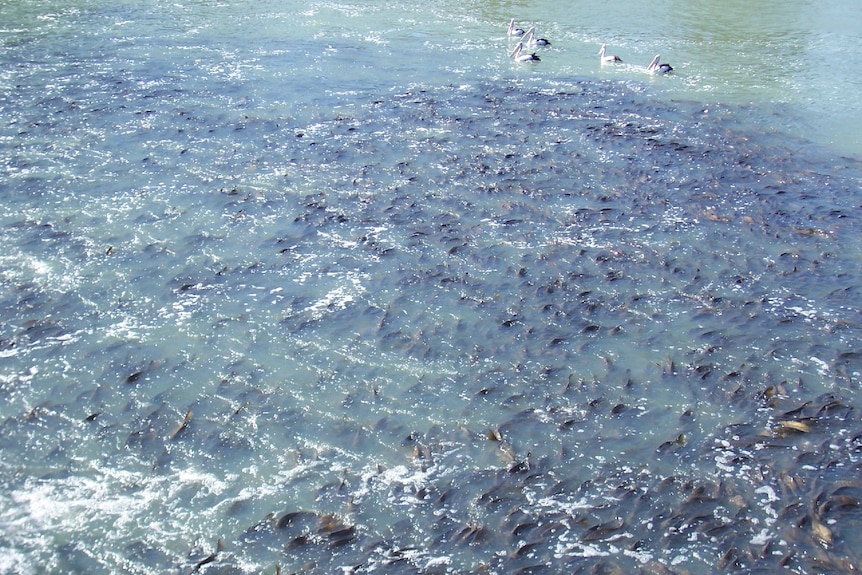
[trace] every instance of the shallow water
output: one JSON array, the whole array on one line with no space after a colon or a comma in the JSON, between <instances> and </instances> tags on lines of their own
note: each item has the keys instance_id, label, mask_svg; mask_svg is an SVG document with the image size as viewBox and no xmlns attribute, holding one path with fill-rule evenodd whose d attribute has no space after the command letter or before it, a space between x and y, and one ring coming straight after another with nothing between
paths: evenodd
<instances>
[{"instance_id":1,"label":"shallow water","mask_svg":"<svg viewBox=\"0 0 862 575\"><path fill-rule=\"evenodd\" d=\"M859 284L859 165L851 140L804 129L814 114L797 95L817 84L802 75L746 84L705 47L732 47L740 31L714 15L655 5L684 24L632 10L618 25L576 4L578 17L564 22L555 3L545 3L532 14L552 43L536 67L516 66L508 60L507 18L528 19L519 3L434 6L253 3L118 4L92 1L74 8L55 2L3 5L2 150L0 288L0 522L3 573L71 572L108 573L396 572L407 573L613 571L841 573L860 562ZM594 54L601 41L648 63L657 36L666 40L674 75L654 78L633 64L600 67ZM803 2L779 34L765 35L779 47L808 21ZM805 42L823 42L815 21Z\"/></svg>"}]
</instances>

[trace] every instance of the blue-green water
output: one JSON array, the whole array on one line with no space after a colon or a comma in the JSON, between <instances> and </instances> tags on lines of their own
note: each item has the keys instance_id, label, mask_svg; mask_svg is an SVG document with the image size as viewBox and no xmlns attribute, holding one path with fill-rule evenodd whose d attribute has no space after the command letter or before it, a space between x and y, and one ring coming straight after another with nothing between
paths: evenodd
<instances>
[{"instance_id":1,"label":"blue-green water","mask_svg":"<svg viewBox=\"0 0 862 575\"><path fill-rule=\"evenodd\" d=\"M855 3L761 3L757 12L743 3L662 2L621 4L616 14L587 3L365 3L97 2L2 3L0 239L0 570L4 573L276 573L749 572L842 573L859 564L860 502L860 207L859 118ZM536 63L514 64L506 28L510 17L551 40ZM675 67L671 76L651 76L643 69L656 52ZM603 42L624 61L602 66L596 53Z\"/></svg>"}]
</instances>

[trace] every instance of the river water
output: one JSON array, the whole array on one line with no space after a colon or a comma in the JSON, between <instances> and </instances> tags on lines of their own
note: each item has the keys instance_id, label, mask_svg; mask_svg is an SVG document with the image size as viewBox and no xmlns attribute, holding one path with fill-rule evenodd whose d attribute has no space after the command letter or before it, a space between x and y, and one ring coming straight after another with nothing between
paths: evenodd
<instances>
[{"instance_id":1,"label":"river water","mask_svg":"<svg viewBox=\"0 0 862 575\"><path fill-rule=\"evenodd\" d=\"M127 2L0 2L0 203L0 573L753 573L843 573L862 563L862 423L859 418L862 169L859 2L618 2L616 11L586 2ZM514 63L509 18L550 40L535 63ZM657 52L675 68L670 75L648 75L644 67ZM597 53L602 42L624 61L601 66Z\"/></svg>"}]
</instances>

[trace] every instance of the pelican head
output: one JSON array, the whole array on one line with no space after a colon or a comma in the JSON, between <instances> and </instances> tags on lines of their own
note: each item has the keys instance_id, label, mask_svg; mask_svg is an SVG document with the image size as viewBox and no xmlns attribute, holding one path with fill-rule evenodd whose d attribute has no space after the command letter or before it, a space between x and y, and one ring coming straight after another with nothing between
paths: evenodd
<instances>
[{"instance_id":1,"label":"pelican head","mask_svg":"<svg viewBox=\"0 0 862 575\"><path fill-rule=\"evenodd\" d=\"M601 63L622 62L621 58L619 56L608 54L606 54L606 45L602 44L598 54L599 54Z\"/></svg>"},{"instance_id":2,"label":"pelican head","mask_svg":"<svg viewBox=\"0 0 862 575\"><path fill-rule=\"evenodd\" d=\"M647 71L653 74L665 74L670 72L674 69L670 65L666 63L660 64L660 56L656 55L651 62L647 68Z\"/></svg>"}]
</instances>

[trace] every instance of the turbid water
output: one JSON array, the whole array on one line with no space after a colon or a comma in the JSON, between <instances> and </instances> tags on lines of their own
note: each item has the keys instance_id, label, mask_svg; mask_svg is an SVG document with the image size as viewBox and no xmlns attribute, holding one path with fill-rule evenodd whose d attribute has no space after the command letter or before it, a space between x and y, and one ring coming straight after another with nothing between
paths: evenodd
<instances>
[{"instance_id":1,"label":"turbid water","mask_svg":"<svg viewBox=\"0 0 862 575\"><path fill-rule=\"evenodd\" d=\"M861 10L855 3L724 3L723 12L706 2L622 3L617 15L585 3L400 3L46 2L2 4L0 286L0 570L4 573L602 573L846 573L860 563L860 372L860 117L852 62L862 52L852 24ZM534 63L514 64L506 26L512 17L551 41ZM656 52L675 69L669 76L648 75L644 68ZM624 61L602 66L596 53L603 42Z\"/></svg>"}]
</instances>

